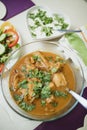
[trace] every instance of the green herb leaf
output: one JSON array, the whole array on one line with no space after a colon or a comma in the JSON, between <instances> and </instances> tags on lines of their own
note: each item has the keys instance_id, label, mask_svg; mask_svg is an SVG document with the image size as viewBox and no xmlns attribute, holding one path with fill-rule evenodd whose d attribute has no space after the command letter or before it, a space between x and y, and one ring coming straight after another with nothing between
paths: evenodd
<instances>
[{"instance_id":1,"label":"green herb leaf","mask_svg":"<svg viewBox=\"0 0 87 130\"><path fill-rule=\"evenodd\" d=\"M57 91L54 92L54 96L57 97L61 97L59 96L63 97L66 97L68 95L64 92L55 90Z\"/></svg>"},{"instance_id":2,"label":"green herb leaf","mask_svg":"<svg viewBox=\"0 0 87 130\"><path fill-rule=\"evenodd\" d=\"M40 22L37 20L35 20L35 24L37 28L38 27L41 26Z\"/></svg>"},{"instance_id":3,"label":"green herb leaf","mask_svg":"<svg viewBox=\"0 0 87 130\"><path fill-rule=\"evenodd\" d=\"M41 61L41 57L37 56L38 55L33 55L33 57L32 58L36 61Z\"/></svg>"},{"instance_id":4,"label":"green herb leaf","mask_svg":"<svg viewBox=\"0 0 87 130\"><path fill-rule=\"evenodd\" d=\"M44 106L46 105L46 101L45 100L41 100L41 105Z\"/></svg>"},{"instance_id":5,"label":"green herb leaf","mask_svg":"<svg viewBox=\"0 0 87 130\"><path fill-rule=\"evenodd\" d=\"M15 94L14 97L14 98L16 101L20 101L23 100L23 95L19 95Z\"/></svg>"},{"instance_id":6,"label":"green herb leaf","mask_svg":"<svg viewBox=\"0 0 87 130\"><path fill-rule=\"evenodd\" d=\"M7 61L8 57L9 56L5 54L1 57L0 58L0 63L5 63Z\"/></svg>"},{"instance_id":7,"label":"green herb leaf","mask_svg":"<svg viewBox=\"0 0 87 130\"><path fill-rule=\"evenodd\" d=\"M57 107L58 103L57 102L53 102L51 103L53 107Z\"/></svg>"},{"instance_id":8,"label":"green herb leaf","mask_svg":"<svg viewBox=\"0 0 87 130\"><path fill-rule=\"evenodd\" d=\"M44 17L43 18L43 23L44 25L49 24L53 22L53 18L52 17L48 17L46 16Z\"/></svg>"},{"instance_id":9,"label":"green herb leaf","mask_svg":"<svg viewBox=\"0 0 87 130\"><path fill-rule=\"evenodd\" d=\"M34 26L30 26L28 27L32 30L34 30L38 27Z\"/></svg>"},{"instance_id":10,"label":"green herb leaf","mask_svg":"<svg viewBox=\"0 0 87 130\"><path fill-rule=\"evenodd\" d=\"M48 86L44 86L42 89L41 94L41 98L44 99L49 98L51 95L51 91L49 87Z\"/></svg>"},{"instance_id":11,"label":"green herb leaf","mask_svg":"<svg viewBox=\"0 0 87 130\"><path fill-rule=\"evenodd\" d=\"M58 68L53 67L51 70L52 73L56 73L58 70Z\"/></svg>"},{"instance_id":12,"label":"green herb leaf","mask_svg":"<svg viewBox=\"0 0 87 130\"><path fill-rule=\"evenodd\" d=\"M50 82L51 80L51 74L48 72L43 71L36 69L32 70L29 70L29 75L28 73L29 78L37 78L41 80L41 81L45 83L46 82Z\"/></svg>"},{"instance_id":13,"label":"green herb leaf","mask_svg":"<svg viewBox=\"0 0 87 130\"><path fill-rule=\"evenodd\" d=\"M34 85L34 89L33 90L36 97L38 96L39 98L42 88L42 83L38 82L35 82Z\"/></svg>"},{"instance_id":14,"label":"green herb leaf","mask_svg":"<svg viewBox=\"0 0 87 130\"><path fill-rule=\"evenodd\" d=\"M22 73L23 72L26 72L26 66L24 64L21 68Z\"/></svg>"},{"instance_id":15,"label":"green herb leaf","mask_svg":"<svg viewBox=\"0 0 87 130\"><path fill-rule=\"evenodd\" d=\"M31 35L34 37L38 36L34 33L32 32L31 32Z\"/></svg>"},{"instance_id":16,"label":"green herb leaf","mask_svg":"<svg viewBox=\"0 0 87 130\"><path fill-rule=\"evenodd\" d=\"M19 105L21 108L27 111L33 111L31 110L35 109L35 105L33 104L28 104L25 102L21 102Z\"/></svg>"},{"instance_id":17,"label":"green herb leaf","mask_svg":"<svg viewBox=\"0 0 87 130\"><path fill-rule=\"evenodd\" d=\"M53 57L51 56L46 57L47 61L48 59L50 63L51 62L53 61Z\"/></svg>"},{"instance_id":18,"label":"green herb leaf","mask_svg":"<svg viewBox=\"0 0 87 130\"><path fill-rule=\"evenodd\" d=\"M30 13L29 12L28 17L34 20L35 18L35 14L34 13Z\"/></svg>"},{"instance_id":19,"label":"green herb leaf","mask_svg":"<svg viewBox=\"0 0 87 130\"><path fill-rule=\"evenodd\" d=\"M43 79L44 82L50 82L51 80L51 74L49 72L45 72Z\"/></svg>"},{"instance_id":20,"label":"green herb leaf","mask_svg":"<svg viewBox=\"0 0 87 130\"><path fill-rule=\"evenodd\" d=\"M26 107L27 111L33 111L31 110L35 109L35 105L33 104L31 104Z\"/></svg>"},{"instance_id":21,"label":"green herb leaf","mask_svg":"<svg viewBox=\"0 0 87 130\"><path fill-rule=\"evenodd\" d=\"M35 17L38 18L40 18L42 20L45 15L46 17L46 11L44 11L40 9L38 9L38 11Z\"/></svg>"},{"instance_id":22,"label":"green herb leaf","mask_svg":"<svg viewBox=\"0 0 87 130\"><path fill-rule=\"evenodd\" d=\"M21 88L25 89L29 86L27 86L28 81L26 80L22 80L24 81L19 82L18 87Z\"/></svg>"},{"instance_id":23,"label":"green herb leaf","mask_svg":"<svg viewBox=\"0 0 87 130\"><path fill-rule=\"evenodd\" d=\"M20 46L20 44L18 43L14 46L17 48L21 47Z\"/></svg>"},{"instance_id":24,"label":"green herb leaf","mask_svg":"<svg viewBox=\"0 0 87 130\"><path fill-rule=\"evenodd\" d=\"M55 19L57 23L55 23L55 26L58 26L62 28L60 29L65 29L69 26L67 25L69 24L65 23L64 18L59 16L58 14L54 14L54 21Z\"/></svg>"},{"instance_id":25,"label":"green herb leaf","mask_svg":"<svg viewBox=\"0 0 87 130\"><path fill-rule=\"evenodd\" d=\"M52 33L53 28L52 27L48 27L44 26L45 27L42 27L41 31L45 33L47 35L45 36L50 36L53 32Z\"/></svg>"}]
</instances>

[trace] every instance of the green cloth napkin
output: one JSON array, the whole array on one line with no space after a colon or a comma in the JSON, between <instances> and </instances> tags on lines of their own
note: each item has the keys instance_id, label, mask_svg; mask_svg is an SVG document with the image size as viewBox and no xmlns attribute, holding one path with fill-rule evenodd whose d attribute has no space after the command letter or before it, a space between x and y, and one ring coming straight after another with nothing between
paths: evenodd
<instances>
[{"instance_id":1,"label":"green cloth napkin","mask_svg":"<svg viewBox=\"0 0 87 130\"><path fill-rule=\"evenodd\" d=\"M87 47L85 45L84 41L75 33L69 33L71 34L66 34L65 36L72 47L77 51L79 55L82 59L85 65L87 66Z\"/></svg>"}]
</instances>

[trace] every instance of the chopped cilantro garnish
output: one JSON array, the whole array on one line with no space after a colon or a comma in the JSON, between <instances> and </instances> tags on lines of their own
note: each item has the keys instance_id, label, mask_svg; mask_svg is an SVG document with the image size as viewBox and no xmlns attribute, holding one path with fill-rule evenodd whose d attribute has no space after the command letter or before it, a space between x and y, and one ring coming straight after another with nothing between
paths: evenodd
<instances>
[{"instance_id":1,"label":"chopped cilantro garnish","mask_svg":"<svg viewBox=\"0 0 87 130\"><path fill-rule=\"evenodd\" d=\"M49 27L43 26L41 30L43 32L47 35L45 36L50 36L53 32L52 33L53 28L51 27Z\"/></svg>"},{"instance_id":2,"label":"chopped cilantro garnish","mask_svg":"<svg viewBox=\"0 0 87 130\"><path fill-rule=\"evenodd\" d=\"M18 101L22 101L23 99L23 95L19 95L15 94L14 97L15 100Z\"/></svg>"},{"instance_id":3,"label":"chopped cilantro garnish","mask_svg":"<svg viewBox=\"0 0 87 130\"><path fill-rule=\"evenodd\" d=\"M69 24L65 23L64 18L59 16L58 14L54 14L54 20L58 23L53 24L56 26L60 27L60 29L65 29L69 26L67 25Z\"/></svg>"},{"instance_id":4,"label":"chopped cilantro garnish","mask_svg":"<svg viewBox=\"0 0 87 130\"><path fill-rule=\"evenodd\" d=\"M51 36L53 33L53 27L56 27L58 29L65 29L69 26L68 25L65 21L64 18L57 14L52 15L54 16L50 16L46 13L48 12L40 9L37 10L37 11L33 13L29 13L28 16L28 18L32 20L31 25L29 22L29 28L31 29L32 35L34 38L36 36L35 31L35 30L39 28L38 27L41 27L39 29L42 36L43 33L44 34L47 36ZM33 30L34 32L32 32Z\"/></svg>"},{"instance_id":5,"label":"chopped cilantro garnish","mask_svg":"<svg viewBox=\"0 0 87 130\"><path fill-rule=\"evenodd\" d=\"M25 102L21 102L19 105L21 108L27 111L33 111L31 110L35 109L35 105L33 104L28 104Z\"/></svg>"},{"instance_id":6,"label":"chopped cilantro garnish","mask_svg":"<svg viewBox=\"0 0 87 130\"><path fill-rule=\"evenodd\" d=\"M23 72L26 72L26 66L24 64L21 68L22 73Z\"/></svg>"},{"instance_id":7,"label":"chopped cilantro garnish","mask_svg":"<svg viewBox=\"0 0 87 130\"><path fill-rule=\"evenodd\" d=\"M42 83L38 82L34 82L34 89L33 90L36 97L38 95L39 98L42 88Z\"/></svg>"},{"instance_id":8,"label":"chopped cilantro garnish","mask_svg":"<svg viewBox=\"0 0 87 130\"><path fill-rule=\"evenodd\" d=\"M49 87L48 86L44 86L42 89L41 94L41 98L44 99L49 98L51 95L51 91Z\"/></svg>"},{"instance_id":9,"label":"chopped cilantro garnish","mask_svg":"<svg viewBox=\"0 0 87 130\"><path fill-rule=\"evenodd\" d=\"M56 73L58 70L58 68L53 67L51 70L52 73Z\"/></svg>"},{"instance_id":10,"label":"chopped cilantro garnish","mask_svg":"<svg viewBox=\"0 0 87 130\"><path fill-rule=\"evenodd\" d=\"M35 26L29 26L31 30L34 30L38 27Z\"/></svg>"},{"instance_id":11,"label":"chopped cilantro garnish","mask_svg":"<svg viewBox=\"0 0 87 130\"><path fill-rule=\"evenodd\" d=\"M41 61L41 58L39 56L35 55L34 54L32 58L36 61Z\"/></svg>"},{"instance_id":12,"label":"chopped cilantro garnish","mask_svg":"<svg viewBox=\"0 0 87 130\"><path fill-rule=\"evenodd\" d=\"M45 100L41 100L41 105L44 106L46 105L46 101Z\"/></svg>"},{"instance_id":13,"label":"chopped cilantro garnish","mask_svg":"<svg viewBox=\"0 0 87 130\"><path fill-rule=\"evenodd\" d=\"M29 15L28 13L28 17L34 20L35 18L35 14L34 13L30 13Z\"/></svg>"},{"instance_id":14,"label":"chopped cilantro garnish","mask_svg":"<svg viewBox=\"0 0 87 130\"><path fill-rule=\"evenodd\" d=\"M26 80L22 80L24 81L19 82L18 87L21 88L25 89L29 86L27 86L28 81Z\"/></svg>"},{"instance_id":15,"label":"chopped cilantro garnish","mask_svg":"<svg viewBox=\"0 0 87 130\"><path fill-rule=\"evenodd\" d=\"M31 32L32 37L36 37L37 35L35 33Z\"/></svg>"},{"instance_id":16,"label":"chopped cilantro garnish","mask_svg":"<svg viewBox=\"0 0 87 130\"><path fill-rule=\"evenodd\" d=\"M48 72L43 71L36 69L32 70L29 70L28 77L31 78L37 78L41 80L41 81L45 83L46 82L50 82L51 80L51 74Z\"/></svg>"},{"instance_id":17,"label":"chopped cilantro garnish","mask_svg":"<svg viewBox=\"0 0 87 130\"><path fill-rule=\"evenodd\" d=\"M64 92L55 90L57 91L54 92L54 96L57 97L66 97L68 95Z\"/></svg>"},{"instance_id":18,"label":"chopped cilantro garnish","mask_svg":"<svg viewBox=\"0 0 87 130\"><path fill-rule=\"evenodd\" d=\"M51 103L53 107L55 107L59 104L57 102L53 102Z\"/></svg>"},{"instance_id":19,"label":"chopped cilantro garnish","mask_svg":"<svg viewBox=\"0 0 87 130\"><path fill-rule=\"evenodd\" d=\"M41 26L40 22L37 20L35 20L35 24L37 28L38 27Z\"/></svg>"}]
</instances>

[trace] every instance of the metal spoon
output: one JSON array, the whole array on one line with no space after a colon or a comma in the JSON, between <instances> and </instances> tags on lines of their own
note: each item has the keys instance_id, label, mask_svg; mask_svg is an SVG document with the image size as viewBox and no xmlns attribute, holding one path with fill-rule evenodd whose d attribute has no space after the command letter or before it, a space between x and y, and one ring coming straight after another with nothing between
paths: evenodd
<instances>
[{"instance_id":1,"label":"metal spoon","mask_svg":"<svg viewBox=\"0 0 87 130\"><path fill-rule=\"evenodd\" d=\"M75 92L71 90L67 89L66 90L79 102L86 110L87 108L87 100L86 99Z\"/></svg>"},{"instance_id":2,"label":"metal spoon","mask_svg":"<svg viewBox=\"0 0 87 130\"><path fill-rule=\"evenodd\" d=\"M64 32L69 33L73 33L73 32L77 33L82 32L82 30L78 30L68 29L70 30L65 29L61 30L62 29L55 29L55 31Z\"/></svg>"}]
</instances>

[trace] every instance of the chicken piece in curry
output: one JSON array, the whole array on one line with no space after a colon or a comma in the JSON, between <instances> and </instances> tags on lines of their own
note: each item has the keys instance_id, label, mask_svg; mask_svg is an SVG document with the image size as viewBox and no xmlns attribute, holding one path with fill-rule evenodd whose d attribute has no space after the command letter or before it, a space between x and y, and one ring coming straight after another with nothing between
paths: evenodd
<instances>
[{"instance_id":1,"label":"chicken piece in curry","mask_svg":"<svg viewBox=\"0 0 87 130\"><path fill-rule=\"evenodd\" d=\"M66 108L69 103L71 102L72 98L72 97L66 90L66 88L68 88L72 90L75 90L75 80L74 75L70 66L63 58L56 54L49 52L40 51L36 51L29 54L20 59L13 67L10 73L9 84L10 91L12 96L16 103L20 108L24 110L28 113L32 115L39 116L50 116L61 111Z\"/></svg>"}]
</instances>

